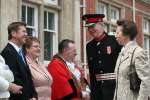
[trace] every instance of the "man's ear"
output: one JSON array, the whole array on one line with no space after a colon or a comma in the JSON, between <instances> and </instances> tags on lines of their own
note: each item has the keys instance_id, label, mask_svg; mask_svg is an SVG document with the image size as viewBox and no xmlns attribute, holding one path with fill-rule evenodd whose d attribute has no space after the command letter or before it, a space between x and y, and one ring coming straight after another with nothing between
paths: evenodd
<instances>
[{"instance_id":1,"label":"man's ear","mask_svg":"<svg viewBox=\"0 0 150 100\"><path fill-rule=\"evenodd\" d=\"M68 52L68 48L64 48L63 51L63 53L67 53Z\"/></svg>"},{"instance_id":2,"label":"man's ear","mask_svg":"<svg viewBox=\"0 0 150 100\"><path fill-rule=\"evenodd\" d=\"M12 37L16 37L16 31L12 31L11 33Z\"/></svg>"}]
</instances>

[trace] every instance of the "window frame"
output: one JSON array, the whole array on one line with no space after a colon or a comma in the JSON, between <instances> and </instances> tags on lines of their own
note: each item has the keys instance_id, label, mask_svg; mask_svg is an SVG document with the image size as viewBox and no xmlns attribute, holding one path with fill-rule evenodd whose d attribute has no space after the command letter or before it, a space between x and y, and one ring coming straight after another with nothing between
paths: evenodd
<instances>
[{"instance_id":1,"label":"window frame","mask_svg":"<svg viewBox=\"0 0 150 100\"><path fill-rule=\"evenodd\" d=\"M52 42L53 40L52 49L52 55L56 54L58 51L58 45L55 44L58 44L58 12L57 11L46 8L45 7L43 11L45 12L46 11L47 12L54 13L54 30L45 29L44 26L44 21L43 22L43 30L44 28L43 32L47 31L48 32L52 32L53 34L53 38ZM49 60L45 60L44 58L44 64L48 65L47 64L51 61ZM43 15L43 21L44 19L44 17ZM47 15L48 17L48 14ZM48 20L47 19L47 21L48 21ZM48 23L47 24L48 26ZM45 49L45 48L44 47L44 49ZM44 52L43 51L43 53L44 53Z\"/></svg>"},{"instance_id":2,"label":"window frame","mask_svg":"<svg viewBox=\"0 0 150 100\"><path fill-rule=\"evenodd\" d=\"M23 2L21 6L22 9L22 5L23 7L24 5L26 10L25 15L25 23L28 25L26 27L31 29L35 29L35 33L32 34L32 36L38 37L39 33L38 35L38 7L37 6L32 4L26 3ZM27 12L27 7L35 8L34 9L34 26L31 26L27 24L27 15L28 17ZM22 19L22 10L21 11L21 21Z\"/></svg>"},{"instance_id":3,"label":"window frame","mask_svg":"<svg viewBox=\"0 0 150 100\"><path fill-rule=\"evenodd\" d=\"M109 33L107 34L115 36L115 31L113 30L116 30L117 26L110 24L109 29Z\"/></svg>"},{"instance_id":4,"label":"window frame","mask_svg":"<svg viewBox=\"0 0 150 100\"><path fill-rule=\"evenodd\" d=\"M143 47L147 52L150 58L150 53L149 55L150 51L150 35L144 34L143 39ZM145 37L149 40L147 41L146 42L148 42L145 48L145 38Z\"/></svg>"},{"instance_id":5,"label":"window frame","mask_svg":"<svg viewBox=\"0 0 150 100\"><path fill-rule=\"evenodd\" d=\"M110 21L115 22L120 18L120 12L119 8L112 6L111 5L110 12L111 12L110 15ZM116 14L117 19L116 17L116 19L112 18L112 10L116 11L117 16Z\"/></svg>"},{"instance_id":6,"label":"window frame","mask_svg":"<svg viewBox=\"0 0 150 100\"><path fill-rule=\"evenodd\" d=\"M150 34L150 20L145 18L143 18L142 25L143 29L143 33L146 34ZM145 21L147 23L146 27L148 28L146 30L145 28Z\"/></svg>"},{"instance_id":7,"label":"window frame","mask_svg":"<svg viewBox=\"0 0 150 100\"><path fill-rule=\"evenodd\" d=\"M44 3L47 4L48 3L49 4L58 5L58 0L53 1L51 0L44 0Z\"/></svg>"},{"instance_id":8,"label":"window frame","mask_svg":"<svg viewBox=\"0 0 150 100\"><path fill-rule=\"evenodd\" d=\"M150 26L150 19L143 17L142 21L142 25L143 39L143 47L147 52L150 58L150 28L149 30ZM148 30L146 31L143 29L145 28L144 25L144 21L148 21ZM149 41L148 40L147 47L149 48L145 48L145 37L147 37Z\"/></svg>"},{"instance_id":9,"label":"window frame","mask_svg":"<svg viewBox=\"0 0 150 100\"><path fill-rule=\"evenodd\" d=\"M97 13L101 13L99 9L101 7L99 6L104 6L104 13L103 14L105 15L104 20L108 20L108 8L107 7L108 5L104 3L100 2L98 2L97 7Z\"/></svg>"},{"instance_id":10,"label":"window frame","mask_svg":"<svg viewBox=\"0 0 150 100\"><path fill-rule=\"evenodd\" d=\"M97 13L101 11L98 10L100 7L99 8L100 5L105 6L105 9L108 10L104 12L106 13L107 11L107 15L105 17L107 18L104 18L104 22L105 26L104 29L108 31L106 32L110 35L113 35L114 37L115 33L115 32L111 30L114 30L114 27L116 27L116 21L120 18L122 18L120 17L124 15L122 13L124 8L121 6L111 3L109 3L105 1L97 1L97 9ZM111 9L116 10L117 14L117 15L116 19L113 19L112 16L111 10L113 10Z\"/></svg>"}]
</instances>

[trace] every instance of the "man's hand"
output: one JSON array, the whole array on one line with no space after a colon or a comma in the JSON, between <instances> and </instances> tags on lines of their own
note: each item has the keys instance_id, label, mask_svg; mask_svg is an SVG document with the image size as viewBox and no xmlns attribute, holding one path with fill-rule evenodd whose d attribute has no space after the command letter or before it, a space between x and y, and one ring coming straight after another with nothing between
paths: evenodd
<instances>
[{"instance_id":1,"label":"man's hand","mask_svg":"<svg viewBox=\"0 0 150 100\"><path fill-rule=\"evenodd\" d=\"M22 91L21 90L23 87L19 85L12 83L10 83L9 86L8 90L15 94L22 94Z\"/></svg>"}]
</instances>

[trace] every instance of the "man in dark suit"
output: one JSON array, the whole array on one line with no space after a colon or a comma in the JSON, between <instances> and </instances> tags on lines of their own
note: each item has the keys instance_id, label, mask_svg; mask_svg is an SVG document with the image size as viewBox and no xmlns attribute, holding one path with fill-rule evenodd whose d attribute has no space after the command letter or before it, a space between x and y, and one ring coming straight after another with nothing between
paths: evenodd
<instances>
[{"instance_id":1,"label":"man in dark suit","mask_svg":"<svg viewBox=\"0 0 150 100\"><path fill-rule=\"evenodd\" d=\"M105 32L103 27L104 23L103 22L104 14L87 14L83 16L83 20L87 21L86 22L86 26L88 30L88 31L93 38L88 44L87 42L87 49L86 47L87 53L87 57L89 69L90 75L91 93L91 99L94 100L113 100L114 93L115 87L115 76L114 71L117 58L119 53L121 49L121 46L119 46L114 36L110 36Z\"/></svg>"},{"instance_id":2,"label":"man in dark suit","mask_svg":"<svg viewBox=\"0 0 150 100\"><path fill-rule=\"evenodd\" d=\"M25 39L27 35L26 26L26 24L22 22L12 22L8 27L8 36L9 42L6 46L2 51L1 54L4 58L6 62L6 63L10 68L12 71L14 75L14 83L22 86L21 92L17 94L11 93L10 98L10 100L37 100L37 94L33 85L32 76L31 78L31 73L25 59L24 54L22 51L22 46L25 42Z\"/></svg>"}]
</instances>

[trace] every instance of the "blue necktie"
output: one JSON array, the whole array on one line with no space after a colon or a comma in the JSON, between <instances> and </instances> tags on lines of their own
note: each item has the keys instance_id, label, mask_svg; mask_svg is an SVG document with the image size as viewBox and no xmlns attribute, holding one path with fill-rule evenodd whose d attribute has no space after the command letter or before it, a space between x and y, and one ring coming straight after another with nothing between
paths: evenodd
<instances>
[{"instance_id":1,"label":"blue necktie","mask_svg":"<svg viewBox=\"0 0 150 100\"><path fill-rule=\"evenodd\" d=\"M20 57L21 57L22 60L26 65L25 60L23 54L22 49L19 49L19 53L18 51Z\"/></svg>"}]
</instances>

